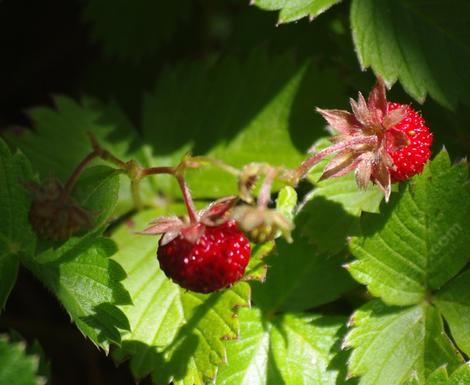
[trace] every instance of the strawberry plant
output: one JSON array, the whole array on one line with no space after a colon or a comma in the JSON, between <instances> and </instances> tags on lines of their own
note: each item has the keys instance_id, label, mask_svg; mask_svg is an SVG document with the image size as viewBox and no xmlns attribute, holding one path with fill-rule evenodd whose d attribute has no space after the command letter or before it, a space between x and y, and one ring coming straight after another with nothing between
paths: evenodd
<instances>
[{"instance_id":1,"label":"strawberry plant","mask_svg":"<svg viewBox=\"0 0 470 385\"><path fill-rule=\"evenodd\" d=\"M183 0L158 4L151 0L127 2L88 0L65 4L49 0L59 18L48 16L44 6L34 6L35 21L26 27L24 44L32 51L29 65L6 68L0 133L0 385L65 384L248 385L470 385L470 185L466 157L469 152L470 4L466 1L380 0L254 0L251 5L233 0L215 1ZM1 27L9 31L22 7L4 1ZM5 56L20 57L18 35L6 38ZM54 47L55 56L35 47ZM60 22L60 33L47 25Z\"/></svg>"}]
</instances>

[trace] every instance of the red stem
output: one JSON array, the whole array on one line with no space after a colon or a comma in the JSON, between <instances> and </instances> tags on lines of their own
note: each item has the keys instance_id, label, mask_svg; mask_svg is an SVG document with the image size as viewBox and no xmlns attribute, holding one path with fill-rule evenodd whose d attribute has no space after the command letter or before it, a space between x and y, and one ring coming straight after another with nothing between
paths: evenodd
<instances>
[{"instance_id":1,"label":"red stem","mask_svg":"<svg viewBox=\"0 0 470 385\"><path fill-rule=\"evenodd\" d=\"M68 179L64 186L64 188L62 192L61 197L64 198L69 195L78 178L86 166L93 160L98 157L98 153L96 151L92 151L94 152L89 153L80 163L73 172Z\"/></svg>"},{"instance_id":2,"label":"red stem","mask_svg":"<svg viewBox=\"0 0 470 385\"><path fill-rule=\"evenodd\" d=\"M183 176L181 175L176 175L183 197L191 223L196 223L198 222L198 218L194 205L189 189Z\"/></svg>"},{"instance_id":3,"label":"red stem","mask_svg":"<svg viewBox=\"0 0 470 385\"><path fill-rule=\"evenodd\" d=\"M313 155L313 156L301 163L301 165L296 169L296 173L299 179L303 178L310 170L314 165L320 161L325 157L333 153L344 149L351 146L361 144L368 145L377 144L377 136L369 136L367 137L359 137L353 138L347 141L337 143L328 147Z\"/></svg>"},{"instance_id":4,"label":"red stem","mask_svg":"<svg viewBox=\"0 0 470 385\"><path fill-rule=\"evenodd\" d=\"M149 168L145 168L142 172L142 177L155 174L170 174L174 175L175 173L175 168L173 167L153 167Z\"/></svg>"}]
</instances>

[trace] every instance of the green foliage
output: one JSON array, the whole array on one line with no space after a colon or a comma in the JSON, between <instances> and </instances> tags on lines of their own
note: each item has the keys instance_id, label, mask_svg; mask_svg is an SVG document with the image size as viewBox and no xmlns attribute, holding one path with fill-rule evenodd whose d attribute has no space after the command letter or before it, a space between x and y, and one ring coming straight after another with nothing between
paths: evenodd
<instances>
[{"instance_id":1,"label":"green foliage","mask_svg":"<svg viewBox=\"0 0 470 385\"><path fill-rule=\"evenodd\" d=\"M154 210L141 212L129 222L120 227L113 236L120 250L112 258L122 265L128 276L123 283L132 298L133 305L121 307L130 322L130 332L123 335L121 348L115 355L119 358L131 357L131 368L135 376L139 378L151 374L156 384L167 384L172 381L176 384L202 384L209 379L215 378L217 365L225 361L225 349L222 339L238 337L238 319L233 315L234 307L249 305L249 288L247 283L239 283L232 288L207 295L186 291L170 281L159 268L156 260L157 238L153 236L135 236L134 231L140 231L154 218L163 212Z\"/></svg>"},{"instance_id":2,"label":"green foliage","mask_svg":"<svg viewBox=\"0 0 470 385\"><path fill-rule=\"evenodd\" d=\"M254 0L252 3L264 10L280 10L279 15L279 23L285 23L295 21L304 17L308 17L312 20L319 15L327 10L334 5L340 2L342 0L264 0Z\"/></svg>"},{"instance_id":3,"label":"green foliage","mask_svg":"<svg viewBox=\"0 0 470 385\"><path fill-rule=\"evenodd\" d=\"M354 42L362 68L372 67L373 71L382 76L388 84L393 84L398 78L405 90L419 102L423 102L427 94L445 106L454 107L460 102L468 103L467 91L470 85L470 77L468 71L470 63L470 25L467 18L470 11L470 3L465 0L452 0L444 2L430 2L426 0L385 0L380 2L372 0L353 0L351 6L351 23Z\"/></svg>"},{"instance_id":4,"label":"green foliage","mask_svg":"<svg viewBox=\"0 0 470 385\"><path fill-rule=\"evenodd\" d=\"M86 98L80 103L65 96L54 97L55 109L47 107L38 107L30 110L29 114L35 126L35 130L24 130L19 134L7 132L5 136L7 141L20 149L34 165L34 169L43 178L52 175L57 176L64 183L77 165L91 150L89 133L95 135L102 146L116 156L125 161L135 159L144 166L148 166L150 157L149 149L144 147L136 130L115 104L104 105L91 98ZM128 178L122 176L119 201L115 214L121 214L127 212L133 205L131 198ZM152 178L143 181L141 185L144 201L151 202L154 198L154 190ZM62 134L66 127L67 135Z\"/></svg>"},{"instance_id":5,"label":"green foliage","mask_svg":"<svg viewBox=\"0 0 470 385\"><path fill-rule=\"evenodd\" d=\"M331 366L332 359L338 351L337 338L343 324L343 319L339 317L331 317L312 314L288 314L271 317L267 317L257 309L243 309L239 312L241 340L235 341L228 341L227 346L227 355L228 365L220 368L216 383L218 385L267 385L276 384L297 385L318 384L327 385L344 383L337 368Z\"/></svg>"},{"instance_id":6,"label":"green foliage","mask_svg":"<svg viewBox=\"0 0 470 385\"><path fill-rule=\"evenodd\" d=\"M125 171L98 159L83 171L71 192L74 200L93 215L93 226L60 243L36 238L27 221L31 199L24 182L56 176L64 183L91 149L87 133L95 135L104 148L124 162L134 160L145 167L176 166L187 152L212 157L240 169L252 161L295 169L306 157L313 142L317 151L332 143L324 137L330 129L313 107L343 108L349 95L372 84L371 77L359 75L353 59L355 47L360 65L383 77L389 85L399 80L405 91L421 103L428 95L452 111L427 103L424 108L438 148L451 139L458 155L469 151L467 94L470 85L469 2L462 0L441 1L409 0L353 0L340 5L313 24L292 24L265 34L262 25L274 25L274 16L262 18L260 9L279 11L279 24L318 16L341 0L253 0L248 30L244 30L244 6L236 2L181 2L87 0L82 17L90 24L92 39L100 43L108 57L122 59L114 73L139 73L114 86L126 95L111 95L126 104L105 103L89 97L76 101L67 96L54 97L54 107L35 107L28 112L34 129L1 132L13 151L0 139L0 307L3 311L21 263L55 296L83 335L118 361L127 360L136 381L148 376L157 385L294 385L358 383L362 385L462 385L470 383L470 294L470 187L467 161L452 163L446 149L437 154L421 175L395 186L389 203L372 183L365 192L357 189L354 173L330 180L319 180L328 158L315 165L305 180L294 188L275 181L268 208L275 208L295 224L292 244L281 236L274 241L252 245L252 255L243 280L232 287L207 295L185 291L165 276L157 261L158 237L138 234L157 216L184 214L181 192L173 176L159 175L141 179L142 206L135 203ZM186 176L197 207L240 191L237 177L210 165L187 171ZM37 359L24 351L24 344L0 338L0 384L39 384ZM348 6L354 47L349 40L346 11ZM177 54L167 54L166 45L176 46ZM398 89L391 100L407 97ZM180 39L191 45L191 51L179 45Z\"/></svg>"},{"instance_id":7,"label":"green foliage","mask_svg":"<svg viewBox=\"0 0 470 385\"><path fill-rule=\"evenodd\" d=\"M308 146L322 134L323 121L319 115L312 113L312 106L320 102L332 105L343 99L344 91L342 86L335 81L337 74L330 70L321 70L313 63L298 61L293 54L274 55L270 56L263 50L258 50L243 61L233 57L221 59L212 64L194 63L179 66L163 74L153 92L145 98L143 110L143 135L154 147L156 157L153 161L155 165L176 164L185 153L192 151L194 155L206 154L238 167L251 162L267 162L271 164L292 167L300 163ZM236 180L222 171L210 169L200 169L188 173L188 182L192 189L193 196L200 198L217 197L237 193ZM165 192L180 196L174 180L159 178L161 188L165 182ZM308 90L308 104L304 104L298 98Z\"/></svg>"},{"instance_id":8,"label":"green foliage","mask_svg":"<svg viewBox=\"0 0 470 385\"><path fill-rule=\"evenodd\" d=\"M122 268L114 261L109 258L116 250L115 243L106 238L87 236L80 239L69 241L64 245L52 251L48 249L47 257L52 259L46 261L46 254L39 255L38 260L29 260L24 263L58 298L82 333L97 345L108 351L110 342L120 344L120 334L119 329L129 329L129 323L125 315L116 305L130 303L129 295L120 282L126 277Z\"/></svg>"},{"instance_id":9,"label":"green foliage","mask_svg":"<svg viewBox=\"0 0 470 385\"><path fill-rule=\"evenodd\" d=\"M447 365L450 370L457 368L463 360L444 332L442 320L435 308L425 303L405 308L389 307L379 300L374 300L354 313L350 322L354 327L345 338L344 347L354 347L349 362L349 376L361 376L359 385L403 384L413 373L419 383L424 383L425 378L433 371L443 365Z\"/></svg>"},{"instance_id":10,"label":"green foliage","mask_svg":"<svg viewBox=\"0 0 470 385\"><path fill-rule=\"evenodd\" d=\"M6 302L9 294L15 282L19 263L17 258L21 255L31 255L34 251L36 240L35 236L31 229L27 219L30 202L30 197L25 185L26 182L32 178L32 173L31 166L28 160L19 152L12 154L5 143L0 139L0 232L0 311L4 308Z\"/></svg>"},{"instance_id":11,"label":"green foliage","mask_svg":"<svg viewBox=\"0 0 470 385\"><path fill-rule=\"evenodd\" d=\"M468 332L470 325L470 271L466 271L448 283L438 294L435 303L437 307L443 315L448 323L453 337L458 347L470 357L470 336Z\"/></svg>"},{"instance_id":12,"label":"green foliage","mask_svg":"<svg viewBox=\"0 0 470 385\"><path fill-rule=\"evenodd\" d=\"M6 336L2 335L0 338L0 384L17 385L44 385L46 380L38 375L39 363L40 359L36 356L28 354L26 350L26 344L22 341L12 341Z\"/></svg>"},{"instance_id":13,"label":"green foliage","mask_svg":"<svg viewBox=\"0 0 470 385\"><path fill-rule=\"evenodd\" d=\"M93 39L102 44L106 54L135 63L141 61L146 57L155 54L162 44L167 43L180 26L184 20L188 18L188 13L190 6L190 1L186 0L163 2L158 2L153 0L115 1L88 0L84 13L84 19L91 24Z\"/></svg>"},{"instance_id":14,"label":"green foliage","mask_svg":"<svg viewBox=\"0 0 470 385\"><path fill-rule=\"evenodd\" d=\"M351 323L354 327L345 339L345 346L354 347L349 364L349 375L360 376L360 384L384 384L395 383L424 384L430 373L446 364L451 372L460 365L462 357L444 331L442 317L446 319L457 346L468 353L468 299L466 294L469 280L467 271L451 280L468 262L468 234L463 230L468 224L470 206L469 199L468 169L466 163L451 165L447 152L442 151L426 167L423 174L415 177L381 210L381 214L365 214L361 222L360 235L351 241L350 248L357 260L348 265L348 269L355 279L367 285L371 293L384 301L374 300L353 314ZM441 383L443 374L438 371L431 376L434 382ZM409 307L386 306L393 305L414 305Z\"/></svg>"},{"instance_id":15,"label":"green foliage","mask_svg":"<svg viewBox=\"0 0 470 385\"><path fill-rule=\"evenodd\" d=\"M321 252L310 244L308 239L302 236L303 227L297 225L297 229L293 233L294 242L289 244L283 239L278 240L276 246L276 253L266 257L265 261L269 267L265 283L253 282L253 300L255 304L264 310L271 312L284 311L303 311L322 304L330 302L356 285L341 265L347 261L344 253L332 254ZM328 284L335 281L334 285Z\"/></svg>"},{"instance_id":16,"label":"green foliage","mask_svg":"<svg viewBox=\"0 0 470 385\"><path fill-rule=\"evenodd\" d=\"M423 300L429 290L438 289L463 268L470 258L467 251L470 240L470 234L465 230L470 224L470 193L468 181L468 170L466 162L451 166L447 151L441 151L433 161L429 163L422 174L413 178L398 194L393 194L390 203L383 206L380 215L372 214L365 214L361 223L363 236L353 239L350 245L351 251L358 260L349 265L348 270L359 282L367 285L371 293L382 298L387 303L397 305L416 304Z\"/></svg>"},{"instance_id":17,"label":"green foliage","mask_svg":"<svg viewBox=\"0 0 470 385\"><path fill-rule=\"evenodd\" d=\"M42 241L39 245L37 256L23 258L23 262L60 301L83 334L92 340L97 345L107 351L111 342L120 343L120 329L129 329L129 323L126 317L115 305L130 303L129 295L120 282L125 278L125 273L117 263L109 258L116 250L116 246L110 239L99 236L108 217L114 210L118 198L119 176L117 172L107 167L99 166L87 170L76 184L74 191L77 202L95 214L95 227L87 235L74 237L61 244Z\"/></svg>"}]
</instances>

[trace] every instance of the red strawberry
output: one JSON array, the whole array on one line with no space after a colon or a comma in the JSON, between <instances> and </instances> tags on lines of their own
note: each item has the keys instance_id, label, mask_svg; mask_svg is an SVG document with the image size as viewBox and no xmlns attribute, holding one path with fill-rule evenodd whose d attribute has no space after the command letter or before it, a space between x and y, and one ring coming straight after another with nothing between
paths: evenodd
<instances>
[{"instance_id":1,"label":"red strawberry","mask_svg":"<svg viewBox=\"0 0 470 385\"><path fill-rule=\"evenodd\" d=\"M235 202L236 198L231 197L216 201L205 209L197 213L195 221L189 222L187 218L169 217L162 217L155 220L150 227L142 233L147 234L163 234L160 240L157 255L161 268L167 276L182 287L196 292L209 293L229 286L242 278L250 258L251 249L249 239L238 229L235 220L228 220L226 215Z\"/></svg>"},{"instance_id":2,"label":"red strawberry","mask_svg":"<svg viewBox=\"0 0 470 385\"><path fill-rule=\"evenodd\" d=\"M206 293L212 292L229 286L242 278L250 257L250 243L243 233L237 229L235 221L231 220L220 225L214 226L205 226L202 234L195 243L188 240L181 234L170 242L164 245L160 242L157 254L160 266L167 276L184 288L197 292Z\"/></svg>"},{"instance_id":3,"label":"red strawberry","mask_svg":"<svg viewBox=\"0 0 470 385\"><path fill-rule=\"evenodd\" d=\"M396 168L390 170L392 181L404 181L416 174L421 173L425 164L431 156L430 147L432 143L432 136L421 115L415 111L409 106L403 105L396 103L387 103L388 111L391 111L403 108L406 116L392 128L399 130L407 135L409 144L399 149L386 148Z\"/></svg>"},{"instance_id":4,"label":"red strawberry","mask_svg":"<svg viewBox=\"0 0 470 385\"><path fill-rule=\"evenodd\" d=\"M366 189L370 180L380 187L388 201L391 191L391 181L402 181L417 173L421 172L430 155L430 147L432 140L432 135L424 124L422 117L408 106L387 102L385 88L383 80L379 78L375 86L370 93L367 101L360 92L357 101L350 99L352 113L341 110L317 110L338 134L329 138L333 144L329 147L317 153L302 163L297 172L301 176L305 175L312 166L325 157L332 154L336 154L327 165L321 179L341 176L355 170L356 182L360 188Z\"/></svg>"}]
</instances>

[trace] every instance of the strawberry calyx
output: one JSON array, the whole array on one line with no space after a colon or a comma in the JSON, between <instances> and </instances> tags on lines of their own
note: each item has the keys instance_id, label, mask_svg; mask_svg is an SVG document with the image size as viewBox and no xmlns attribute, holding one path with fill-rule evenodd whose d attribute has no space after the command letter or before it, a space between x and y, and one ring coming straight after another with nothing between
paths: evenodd
<instances>
[{"instance_id":1,"label":"strawberry calyx","mask_svg":"<svg viewBox=\"0 0 470 385\"><path fill-rule=\"evenodd\" d=\"M205 232L207 226L213 227L221 224L229 220L228 213L238 199L234 196L222 198L212 203L205 208L195 213L195 218L191 220L188 216L178 217L180 216L164 216L157 218L151 222L151 225L140 233L146 235L154 235L163 234L159 244L165 245L180 236L194 245Z\"/></svg>"},{"instance_id":2,"label":"strawberry calyx","mask_svg":"<svg viewBox=\"0 0 470 385\"><path fill-rule=\"evenodd\" d=\"M398 105L391 109L387 100L385 85L382 79L378 78L376 83L369 95L367 101L360 92L357 101L350 98L351 112L340 110L328 110L317 108L317 110L334 130L337 134L329 138L333 145L317 153L314 148L308 151L315 154L301 166L301 170L308 170L311 166L328 155L335 154L325 168L320 180L344 175L355 170L356 184L362 189L366 189L370 182L375 183L383 192L387 202L391 192L391 183L396 180L391 175L398 168L391 153L399 151L410 144L410 138L405 131L397 128L407 114L407 106Z\"/></svg>"}]
</instances>

